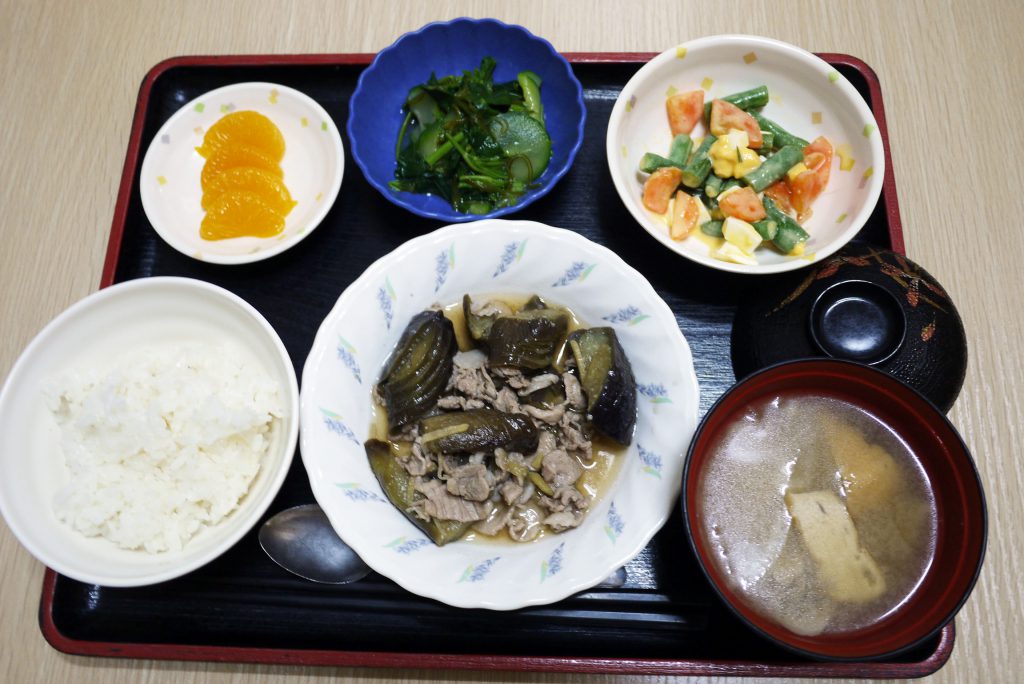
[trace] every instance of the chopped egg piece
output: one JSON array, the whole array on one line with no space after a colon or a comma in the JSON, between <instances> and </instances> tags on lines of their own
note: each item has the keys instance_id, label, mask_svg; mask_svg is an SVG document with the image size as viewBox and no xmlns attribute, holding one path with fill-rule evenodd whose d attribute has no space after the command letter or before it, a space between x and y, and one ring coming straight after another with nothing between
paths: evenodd
<instances>
[{"instance_id":1,"label":"chopped egg piece","mask_svg":"<svg viewBox=\"0 0 1024 684\"><path fill-rule=\"evenodd\" d=\"M749 255L733 244L729 242L723 242L721 246L717 249L712 251L711 255L719 260L746 265L757 265L757 260L753 256Z\"/></svg>"},{"instance_id":2,"label":"chopped egg piece","mask_svg":"<svg viewBox=\"0 0 1024 684\"><path fill-rule=\"evenodd\" d=\"M761 236L752 225L740 219L730 216L725 219L723 226L723 235L726 241L734 245L748 255L752 256L755 249L761 244L762 240Z\"/></svg>"},{"instance_id":3,"label":"chopped egg piece","mask_svg":"<svg viewBox=\"0 0 1024 684\"><path fill-rule=\"evenodd\" d=\"M728 139L730 145L734 148L749 147L749 137L746 131L731 128L725 137Z\"/></svg>"}]
</instances>

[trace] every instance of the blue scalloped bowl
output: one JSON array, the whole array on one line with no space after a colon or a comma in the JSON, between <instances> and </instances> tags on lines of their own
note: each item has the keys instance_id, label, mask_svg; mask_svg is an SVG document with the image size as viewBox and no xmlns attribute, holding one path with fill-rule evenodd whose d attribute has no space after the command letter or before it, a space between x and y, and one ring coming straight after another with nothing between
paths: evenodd
<instances>
[{"instance_id":1,"label":"blue scalloped bowl","mask_svg":"<svg viewBox=\"0 0 1024 684\"><path fill-rule=\"evenodd\" d=\"M461 222L501 216L515 212L548 193L569 169L582 143L586 114L581 86L568 63L549 42L534 35L523 27L505 24L496 20L459 18L451 21L431 23L416 31L404 35L389 47L381 51L360 77L351 99L347 130L352 158L370 183L388 200L418 215L448 222ZM494 78L498 82L514 80L519 71L532 70L542 78L541 94L547 129L552 141L552 160L538 181L538 187L524 194L515 205L498 209L484 215L467 214L455 211L448 202L437 196L394 191L388 185L395 173L395 142L404 116L402 106L409 90L434 74L441 77L476 68L485 56L492 56L497 62Z\"/></svg>"}]
</instances>

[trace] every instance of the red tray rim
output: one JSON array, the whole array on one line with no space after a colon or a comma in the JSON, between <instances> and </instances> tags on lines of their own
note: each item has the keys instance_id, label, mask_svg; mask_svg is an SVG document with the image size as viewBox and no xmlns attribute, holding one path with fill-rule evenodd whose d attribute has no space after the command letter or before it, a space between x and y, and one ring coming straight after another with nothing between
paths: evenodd
<instances>
[{"instance_id":1,"label":"red tray rim","mask_svg":"<svg viewBox=\"0 0 1024 684\"><path fill-rule=\"evenodd\" d=\"M941 630L936 650L923 661L904 663L857 662L802 662L760 663L752 661L558 657L325 650L303 650L174 644L105 642L71 639L58 630L53 614L57 572L46 567L38 618L43 636L52 647L64 654L142 659L389 668L553 672L596 674L739 676L917 678L936 672L950 659L955 638L955 627L952 621ZM131 127L100 284L101 289L113 283L122 241L135 171L140 161L142 129L154 83L169 70L180 67L203 66L265 66L368 65L376 55L370 53L333 54L215 55L178 56L160 62L150 69L141 85ZM874 114L883 143L886 171L882 189L892 251L906 254L880 83L875 71L858 57L839 53L816 53L823 61L856 69L867 80ZM644 64L658 54L653 52L569 52L562 55L573 64L604 63Z\"/></svg>"}]
</instances>

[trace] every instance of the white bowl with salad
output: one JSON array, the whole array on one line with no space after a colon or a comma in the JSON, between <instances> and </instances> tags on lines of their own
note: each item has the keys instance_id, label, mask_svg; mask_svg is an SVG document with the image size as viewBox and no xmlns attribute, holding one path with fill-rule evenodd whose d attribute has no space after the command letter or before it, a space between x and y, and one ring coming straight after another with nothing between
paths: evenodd
<instances>
[{"instance_id":1,"label":"white bowl with salad","mask_svg":"<svg viewBox=\"0 0 1024 684\"><path fill-rule=\"evenodd\" d=\"M815 263L837 251L860 231L876 206L886 172L882 138L871 110L851 83L831 65L801 48L766 37L723 35L696 39L665 51L643 66L624 87L610 115L607 137L607 155L612 179L627 209L644 229L673 252L712 268L739 273L762 274L794 270Z\"/></svg>"}]
</instances>

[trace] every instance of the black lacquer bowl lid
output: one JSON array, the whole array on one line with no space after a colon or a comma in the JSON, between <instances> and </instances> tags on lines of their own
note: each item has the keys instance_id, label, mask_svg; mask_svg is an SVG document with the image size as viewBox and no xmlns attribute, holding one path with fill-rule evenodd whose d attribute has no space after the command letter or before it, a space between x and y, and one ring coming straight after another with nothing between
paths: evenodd
<instances>
[{"instance_id":1,"label":"black lacquer bowl lid","mask_svg":"<svg viewBox=\"0 0 1024 684\"><path fill-rule=\"evenodd\" d=\"M809 269L758 280L740 298L732 330L731 355L737 380L767 366L792 359L827 356L855 361L876 367L909 384L947 413L962 388L967 362L967 344L962 322L949 295L929 273L903 255L861 243L852 243L838 253Z\"/></svg>"}]
</instances>

